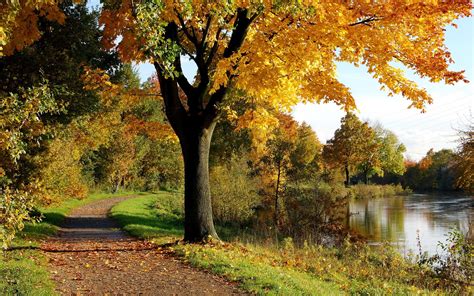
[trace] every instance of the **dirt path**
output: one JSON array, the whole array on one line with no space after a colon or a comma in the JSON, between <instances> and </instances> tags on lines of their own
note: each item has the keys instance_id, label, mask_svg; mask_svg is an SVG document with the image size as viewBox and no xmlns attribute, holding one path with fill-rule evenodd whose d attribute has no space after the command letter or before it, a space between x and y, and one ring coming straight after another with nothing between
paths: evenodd
<instances>
[{"instance_id":1,"label":"dirt path","mask_svg":"<svg viewBox=\"0 0 474 296\"><path fill-rule=\"evenodd\" d=\"M64 225L58 237L47 242L43 246L49 259L51 274L57 286L57 290L63 295L246 295L237 289L235 285L227 282L221 278L199 270L194 269L182 263L148 242L137 240L126 235L113 220L107 217L108 210L113 206L131 196L98 201L75 210L71 214L65 221Z\"/></svg>"}]
</instances>

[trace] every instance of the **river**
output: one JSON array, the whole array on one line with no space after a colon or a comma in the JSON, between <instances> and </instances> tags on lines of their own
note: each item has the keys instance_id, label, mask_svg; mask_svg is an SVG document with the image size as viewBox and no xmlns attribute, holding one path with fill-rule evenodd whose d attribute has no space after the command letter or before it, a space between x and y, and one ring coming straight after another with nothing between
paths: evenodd
<instances>
[{"instance_id":1,"label":"river","mask_svg":"<svg viewBox=\"0 0 474 296\"><path fill-rule=\"evenodd\" d=\"M465 195L445 194L411 194L413 195L388 198L355 200L350 203L349 208L351 215L348 222L351 229L368 237L369 243L376 244L387 241L398 247L402 254L406 254L411 250L418 254L418 240L422 249L430 254L442 253L437 242L445 242L447 234L454 228L458 228L464 233L473 235L474 227L474 197Z\"/></svg>"}]
</instances>

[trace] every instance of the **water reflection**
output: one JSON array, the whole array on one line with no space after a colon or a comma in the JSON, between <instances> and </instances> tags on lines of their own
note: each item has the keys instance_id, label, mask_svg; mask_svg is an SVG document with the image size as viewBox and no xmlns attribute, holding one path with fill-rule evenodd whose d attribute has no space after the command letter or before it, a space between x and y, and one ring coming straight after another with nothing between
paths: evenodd
<instances>
[{"instance_id":1,"label":"water reflection","mask_svg":"<svg viewBox=\"0 0 474 296\"><path fill-rule=\"evenodd\" d=\"M418 232L423 250L433 254L439 251L438 242L446 240L446 234L455 227L466 233L473 231L474 215L474 198L469 196L438 194L414 194L409 196L380 199L356 200L350 203L349 210L352 214L348 221L350 228L367 236L370 243L378 243L384 241L388 241L398 246L403 254L411 250L418 252L417 239Z\"/></svg>"}]
</instances>

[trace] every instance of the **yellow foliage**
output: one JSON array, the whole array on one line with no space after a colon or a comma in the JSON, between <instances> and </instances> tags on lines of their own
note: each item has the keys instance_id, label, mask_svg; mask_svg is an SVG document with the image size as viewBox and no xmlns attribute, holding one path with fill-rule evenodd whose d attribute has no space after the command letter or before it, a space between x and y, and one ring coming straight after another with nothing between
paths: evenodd
<instances>
[{"instance_id":1,"label":"yellow foliage","mask_svg":"<svg viewBox=\"0 0 474 296\"><path fill-rule=\"evenodd\" d=\"M251 154L254 159L263 154L266 149L266 145L267 141L273 137L273 131L275 127L278 127L279 123L277 118L272 114L262 107L256 107L258 108L247 110L238 120L237 129L250 128L252 139L252 143L254 148Z\"/></svg>"},{"instance_id":2,"label":"yellow foliage","mask_svg":"<svg viewBox=\"0 0 474 296\"><path fill-rule=\"evenodd\" d=\"M10 1L2 1L0 4L0 57L6 55L10 55L16 50L20 50L40 38L41 34L38 28L37 22L39 17L44 17L50 21L56 21L62 25L65 20L65 16L58 6L63 0L12 0Z\"/></svg>"},{"instance_id":3,"label":"yellow foliage","mask_svg":"<svg viewBox=\"0 0 474 296\"><path fill-rule=\"evenodd\" d=\"M88 189L85 183L82 179L82 167L80 160L83 152L74 140L75 139L62 138L64 139L55 139L49 146L48 152L44 159L45 166L42 172L43 183L52 199L56 201L59 201L65 198L85 198L88 192Z\"/></svg>"},{"instance_id":4,"label":"yellow foliage","mask_svg":"<svg viewBox=\"0 0 474 296\"><path fill-rule=\"evenodd\" d=\"M295 2L267 1L163 1L159 4L134 4L129 0L122 0L119 5L104 9L100 21L104 26L104 43L111 48L118 42L118 48L124 60L154 60L164 69L176 69L173 61L179 53L188 55L200 64L200 76L204 67L208 68L210 79L208 89L211 94L232 82L235 87L243 90L257 102L271 108L287 111L298 102L335 102L347 111L356 107L349 89L336 78L336 62L347 62L357 66L364 65L372 76L389 91L389 95L400 94L412 101L411 106L422 109L432 100L426 91L405 77L403 72L395 65L400 63L434 82L443 81L449 84L465 80L463 72L449 71L448 66L453 62L444 42L445 27L457 19L471 15L472 1L409 1L403 0L381 1L299 1ZM231 36L237 29L243 11L250 23L244 35L244 42L236 51L232 51ZM172 46L163 40L166 24L176 24L178 35ZM140 14L139 20L134 19L133 8ZM202 58L210 57L210 61L198 61ZM117 42L118 35L124 37Z\"/></svg>"}]
</instances>

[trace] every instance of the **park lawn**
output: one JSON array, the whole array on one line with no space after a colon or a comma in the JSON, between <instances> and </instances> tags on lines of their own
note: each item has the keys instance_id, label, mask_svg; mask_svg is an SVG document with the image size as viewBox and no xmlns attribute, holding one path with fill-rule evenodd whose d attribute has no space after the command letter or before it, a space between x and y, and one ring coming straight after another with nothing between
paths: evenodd
<instances>
[{"instance_id":1,"label":"park lawn","mask_svg":"<svg viewBox=\"0 0 474 296\"><path fill-rule=\"evenodd\" d=\"M77 207L99 200L119 196L127 195L133 193L125 192L115 194L101 193L92 194L83 199L69 199L57 204L42 208L40 210L44 217L41 223L27 223L23 231L19 233L13 242L11 249L3 252L0 256L0 295L58 295L54 290L54 285L50 278L47 268L47 262L45 257L38 248L41 243L41 240L57 233L59 226L70 211Z\"/></svg>"},{"instance_id":2,"label":"park lawn","mask_svg":"<svg viewBox=\"0 0 474 296\"><path fill-rule=\"evenodd\" d=\"M252 293L270 295L338 295L345 294L372 295L391 294L396 295L431 294L444 294L443 291L433 289L431 280L423 277L424 273L393 250L387 249L378 251L365 247L349 245L336 250L319 246L306 246L302 248L295 248L291 240L287 238L280 246L231 242L210 242L206 244L185 244L181 243L171 244L183 236L182 194L169 192L158 192L158 193L124 201L114 207L111 212L111 217L117 219L124 229L134 236L151 240L168 248L176 255L192 265L213 272L240 283L241 288Z\"/></svg>"}]
</instances>

